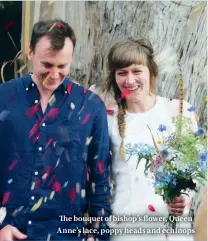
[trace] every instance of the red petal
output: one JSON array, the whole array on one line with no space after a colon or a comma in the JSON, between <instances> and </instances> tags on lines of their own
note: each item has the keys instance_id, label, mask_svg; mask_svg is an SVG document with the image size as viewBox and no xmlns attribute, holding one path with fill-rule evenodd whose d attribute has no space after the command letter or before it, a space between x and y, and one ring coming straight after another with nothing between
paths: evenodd
<instances>
[{"instance_id":1,"label":"red petal","mask_svg":"<svg viewBox=\"0 0 208 241\"><path fill-rule=\"evenodd\" d=\"M67 93L70 94L71 93L72 85L73 84L68 84L67 87Z\"/></svg>"},{"instance_id":2,"label":"red petal","mask_svg":"<svg viewBox=\"0 0 208 241\"><path fill-rule=\"evenodd\" d=\"M128 89L124 89L124 91L122 93L121 97L122 99L126 99L130 92Z\"/></svg>"},{"instance_id":3,"label":"red petal","mask_svg":"<svg viewBox=\"0 0 208 241\"><path fill-rule=\"evenodd\" d=\"M36 133L42 122L42 118L40 121L39 119L35 125L34 125L29 134L29 137L31 137Z\"/></svg>"},{"instance_id":4,"label":"red petal","mask_svg":"<svg viewBox=\"0 0 208 241\"><path fill-rule=\"evenodd\" d=\"M86 94L87 92L86 88L85 90L84 88L82 94Z\"/></svg>"},{"instance_id":5,"label":"red petal","mask_svg":"<svg viewBox=\"0 0 208 241\"><path fill-rule=\"evenodd\" d=\"M48 116L50 118L55 118L58 114L60 111L58 108L53 108L49 111Z\"/></svg>"},{"instance_id":6,"label":"red petal","mask_svg":"<svg viewBox=\"0 0 208 241\"><path fill-rule=\"evenodd\" d=\"M17 158L16 161L15 159L9 167L8 166L8 171L11 171L16 165L18 161Z\"/></svg>"},{"instance_id":7,"label":"red petal","mask_svg":"<svg viewBox=\"0 0 208 241\"><path fill-rule=\"evenodd\" d=\"M76 189L74 188L70 190L69 193L69 197L72 201L76 199Z\"/></svg>"},{"instance_id":8,"label":"red petal","mask_svg":"<svg viewBox=\"0 0 208 241\"><path fill-rule=\"evenodd\" d=\"M114 114L114 110L106 110L108 115L113 115Z\"/></svg>"},{"instance_id":9,"label":"red petal","mask_svg":"<svg viewBox=\"0 0 208 241\"><path fill-rule=\"evenodd\" d=\"M52 168L52 166L47 166L45 167L43 172L49 174L51 172Z\"/></svg>"},{"instance_id":10,"label":"red petal","mask_svg":"<svg viewBox=\"0 0 208 241\"><path fill-rule=\"evenodd\" d=\"M6 192L4 195L2 203L2 205L8 204L6 203L8 202L11 192Z\"/></svg>"},{"instance_id":11,"label":"red petal","mask_svg":"<svg viewBox=\"0 0 208 241\"><path fill-rule=\"evenodd\" d=\"M64 27L63 26L63 24L58 24L58 22L55 26L58 28Z\"/></svg>"},{"instance_id":12,"label":"red petal","mask_svg":"<svg viewBox=\"0 0 208 241\"><path fill-rule=\"evenodd\" d=\"M87 114L83 121L82 120L82 124L86 124L89 119L91 115L92 114Z\"/></svg>"},{"instance_id":13,"label":"red petal","mask_svg":"<svg viewBox=\"0 0 208 241\"><path fill-rule=\"evenodd\" d=\"M46 149L53 141L53 138L49 138L49 139L46 145Z\"/></svg>"},{"instance_id":14,"label":"red petal","mask_svg":"<svg viewBox=\"0 0 208 241\"><path fill-rule=\"evenodd\" d=\"M25 112L25 116L26 115L30 118L31 118L38 112L40 105L38 104L36 105L31 107Z\"/></svg>"},{"instance_id":15,"label":"red petal","mask_svg":"<svg viewBox=\"0 0 208 241\"><path fill-rule=\"evenodd\" d=\"M35 184L35 188L38 189L40 185L41 181L40 183L40 179L39 179L37 180L36 180Z\"/></svg>"},{"instance_id":16,"label":"red petal","mask_svg":"<svg viewBox=\"0 0 208 241\"><path fill-rule=\"evenodd\" d=\"M104 173L104 169L102 161L98 161L98 165L99 173L102 174Z\"/></svg>"},{"instance_id":17,"label":"red petal","mask_svg":"<svg viewBox=\"0 0 208 241\"><path fill-rule=\"evenodd\" d=\"M55 181L52 188L55 192L61 192L61 184L57 181Z\"/></svg>"},{"instance_id":18,"label":"red petal","mask_svg":"<svg viewBox=\"0 0 208 241\"><path fill-rule=\"evenodd\" d=\"M14 21L15 20L10 20L4 27L5 32L6 31L13 25Z\"/></svg>"},{"instance_id":19,"label":"red petal","mask_svg":"<svg viewBox=\"0 0 208 241\"><path fill-rule=\"evenodd\" d=\"M41 134L42 133L38 133L34 139L33 141L34 145L38 140Z\"/></svg>"},{"instance_id":20,"label":"red petal","mask_svg":"<svg viewBox=\"0 0 208 241\"><path fill-rule=\"evenodd\" d=\"M151 205L148 205L148 210L153 211L151 212L155 212L155 208Z\"/></svg>"}]
</instances>

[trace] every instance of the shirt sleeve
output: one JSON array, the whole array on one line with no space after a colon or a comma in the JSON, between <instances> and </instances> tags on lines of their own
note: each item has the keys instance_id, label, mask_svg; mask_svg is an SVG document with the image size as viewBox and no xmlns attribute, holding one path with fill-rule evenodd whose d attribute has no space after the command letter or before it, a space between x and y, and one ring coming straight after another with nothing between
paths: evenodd
<instances>
[{"instance_id":1,"label":"shirt sleeve","mask_svg":"<svg viewBox=\"0 0 208 241\"><path fill-rule=\"evenodd\" d=\"M107 118L106 111L103 102L99 102L100 106L96 110L91 134L92 140L89 146L88 153L88 170L89 178L87 186L87 195L89 206L88 214L92 217L100 217L101 219L97 228L98 232L97 236L99 240L109 240L109 234L104 231L108 229L106 218L111 215L110 200L110 159L109 140Z\"/></svg>"}]
</instances>

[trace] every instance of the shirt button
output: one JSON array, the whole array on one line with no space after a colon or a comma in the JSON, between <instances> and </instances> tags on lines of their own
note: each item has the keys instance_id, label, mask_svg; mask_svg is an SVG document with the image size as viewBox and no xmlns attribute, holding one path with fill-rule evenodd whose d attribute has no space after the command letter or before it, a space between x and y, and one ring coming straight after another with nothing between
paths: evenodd
<instances>
[{"instance_id":1,"label":"shirt button","mask_svg":"<svg viewBox=\"0 0 208 241\"><path fill-rule=\"evenodd\" d=\"M42 147L39 147L39 151L42 151Z\"/></svg>"},{"instance_id":2,"label":"shirt button","mask_svg":"<svg viewBox=\"0 0 208 241\"><path fill-rule=\"evenodd\" d=\"M32 222L30 221L28 221L28 224L32 224Z\"/></svg>"},{"instance_id":3,"label":"shirt button","mask_svg":"<svg viewBox=\"0 0 208 241\"><path fill-rule=\"evenodd\" d=\"M44 128L46 124L44 123L42 125Z\"/></svg>"},{"instance_id":4,"label":"shirt button","mask_svg":"<svg viewBox=\"0 0 208 241\"><path fill-rule=\"evenodd\" d=\"M29 88L26 88L26 90L27 92Z\"/></svg>"},{"instance_id":5,"label":"shirt button","mask_svg":"<svg viewBox=\"0 0 208 241\"><path fill-rule=\"evenodd\" d=\"M39 172L35 171L35 175L38 175L38 173Z\"/></svg>"},{"instance_id":6,"label":"shirt button","mask_svg":"<svg viewBox=\"0 0 208 241\"><path fill-rule=\"evenodd\" d=\"M67 94L67 91L65 91L65 94Z\"/></svg>"},{"instance_id":7,"label":"shirt button","mask_svg":"<svg viewBox=\"0 0 208 241\"><path fill-rule=\"evenodd\" d=\"M36 197L32 196L31 199L34 200L35 198Z\"/></svg>"},{"instance_id":8,"label":"shirt button","mask_svg":"<svg viewBox=\"0 0 208 241\"><path fill-rule=\"evenodd\" d=\"M34 83L32 83L32 87L34 87Z\"/></svg>"},{"instance_id":9,"label":"shirt button","mask_svg":"<svg viewBox=\"0 0 208 241\"><path fill-rule=\"evenodd\" d=\"M38 100L33 101L37 104L38 102Z\"/></svg>"}]
</instances>

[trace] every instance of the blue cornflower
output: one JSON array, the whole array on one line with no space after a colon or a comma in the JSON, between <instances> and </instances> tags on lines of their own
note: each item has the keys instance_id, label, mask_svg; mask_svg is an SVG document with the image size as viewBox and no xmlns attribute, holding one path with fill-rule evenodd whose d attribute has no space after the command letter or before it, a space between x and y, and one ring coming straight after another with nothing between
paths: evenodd
<instances>
[{"instance_id":1,"label":"blue cornflower","mask_svg":"<svg viewBox=\"0 0 208 241\"><path fill-rule=\"evenodd\" d=\"M187 110L191 112L194 112L196 109L196 107L192 106L187 109Z\"/></svg>"},{"instance_id":2,"label":"blue cornflower","mask_svg":"<svg viewBox=\"0 0 208 241\"><path fill-rule=\"evenodd\" d=\"M200 171L207 171L208 169L207 162L206 161L198 160L198 166Z\"/></svg>"},{"instance_id":3,"label":"blue cornflower","mask_svg":"<svg viewBox=\"0 0 208 241\"><path fill-rule=\"evenodd\" d=\"M160 132L166 131L167 129L165 125L161 124L158 129Z\"/></svg>"},{"instance_id":4,"label":"blue cornflower","mask_svg":"<svg viewBox=\"0 0 208 241\"><path fill-rule=\"evenodd\" d=\"M207 161L207 153L205 152L203 152L199 154L199 159L203 161Z\"/></svg>"},{"instance_id":5,"label":"blue cornflower","mask_svg":"<svg viewBox=\"0 0 208 241\"><path fill-rule=\"evenodd\" d=\"M202 128L200 128L194 133L195 137L198 137L203 138L205 135L205 130Z\"/></svg>"},{"instance_id":6,"label":"blue cornflower","mask_svg":"<svg viewBox=\"0 0 208 241\"><path fill-rule=\"evenodd\" d=\"M207 164L207 153L205 152L203 152L199 154L198 165L199 169L202 171L207 171L208 167Z\"/></svg>"},{"instance_id":7,"label":"blue cornflower","mask_svg":"<svg viewBox=\"0 0 208 241\"><path fill-rule=\"evenodd\" d=\"M169 184L169 183L171 179L171 178L169 174L166 174L164 178L164 182L166 185Z\"/></svg>"}]
</instances>

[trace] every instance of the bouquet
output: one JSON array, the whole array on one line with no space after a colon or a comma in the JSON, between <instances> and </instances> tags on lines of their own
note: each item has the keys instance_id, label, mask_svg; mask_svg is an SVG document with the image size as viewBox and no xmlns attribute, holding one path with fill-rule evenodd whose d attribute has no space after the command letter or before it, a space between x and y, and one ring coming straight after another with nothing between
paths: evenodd
<instances>
[{"instance_id":1,"label":"bouquet","mask_svg":"<svg viewBox=\"0 0 208 241\"><path fill-rule=\"evenodd\" d=\"M190 190L197 191L196 185L196 181L203 183L206 179L206 173L208 169L207 164L206 138L205 131L200 127L195 133L189 128L191 120L188 118L181 115L173 118L173 122L178 130L174 133L169 135L164 135L168 128L164 125L158 126L158 135L159 139L157 142L153 135L150 128L148 127L151 133L154 145L153 147L145 144L135 144L133 148L127 144L125 147L125 152L130 155L137 155L138 159L137 167L140 161L143 157L146 161L145 166L145 174L149 176L153 180L153 184L155 188L155 193L162 196L164 201L169 201L173 202L174 198L182 194L186 194L185 191ZM171 220L175 220L170 213L166 225L174 230L176 227L176 221L168 221ZM185 127L185 131L182 131L182 127Z\"/></svg>"}]
</instances>

